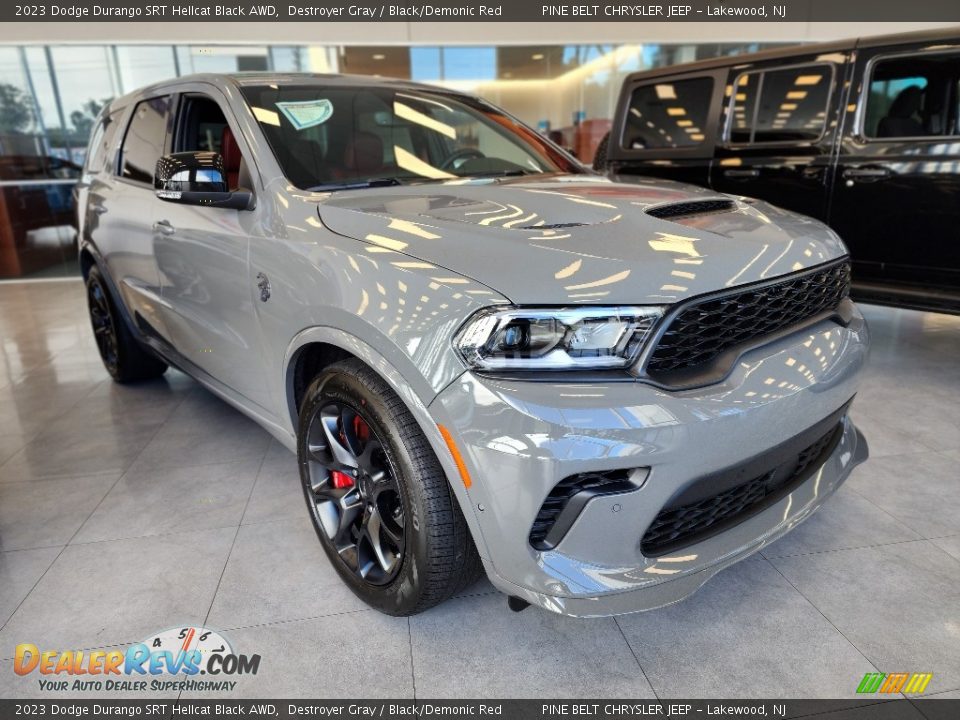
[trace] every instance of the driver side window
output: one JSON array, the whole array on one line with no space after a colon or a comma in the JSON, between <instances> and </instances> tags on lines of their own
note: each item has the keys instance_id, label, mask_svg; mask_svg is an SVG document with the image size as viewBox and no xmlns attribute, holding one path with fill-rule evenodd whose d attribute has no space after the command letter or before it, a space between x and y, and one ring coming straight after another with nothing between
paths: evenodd
<instances>
[{"instance_id":1,"label":"driver side window","mask_svg":"<svg viewBox=\"0 0 960 720\"><path fill-rule=\"evenodd\" d=\"M219 104L210 97L200 94L188 94L183 96L177 133L174 144L175 152L215 152L222 156L229 189L236 190L241 186L241 169L244 162L234 135Z\"/></svg>"}]
</instances>

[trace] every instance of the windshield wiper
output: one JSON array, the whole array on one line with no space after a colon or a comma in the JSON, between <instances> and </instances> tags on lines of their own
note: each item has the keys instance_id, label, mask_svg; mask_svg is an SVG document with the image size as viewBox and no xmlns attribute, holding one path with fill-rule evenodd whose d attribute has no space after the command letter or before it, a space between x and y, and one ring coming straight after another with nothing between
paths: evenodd
<instances>
[{"instance_id":1,"label":"windshield wiper","mask_svg":"<svg viewBox=\"0 0 960 720\"><path fill-rule=\"evenodd\" d=\"M475 173L459 177L479 178L502 177L508 177L529 175L542 174L537 172L520 169L513 170L497 171L482 173Z\"/></svg>"},{"instance_id":2,"label":"windshield wiper","mask_svg":"<svg viewBox=\"0 0 960 720\"><path fill-rule=\"evenodd\" d=\"M357 189L377 187L397 186L402 184L399 179L392 177L385 177L383 178L374 178L358 181L351 181L340 183L333 183L320 185L308 188L308 191L316 191L339 190Z\"/></svg>"}]
</instances>

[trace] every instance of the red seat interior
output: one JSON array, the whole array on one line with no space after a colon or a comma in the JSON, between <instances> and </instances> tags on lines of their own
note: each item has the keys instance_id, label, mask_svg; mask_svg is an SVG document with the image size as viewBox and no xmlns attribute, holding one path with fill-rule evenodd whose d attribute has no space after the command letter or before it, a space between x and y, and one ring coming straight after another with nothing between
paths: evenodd
<instances>
[{"instance_id":1,"label":"red seat interior","mask_svg":"<svg viewBox=\"0 0 960 720\"><path fill-rule=\"evenodd\" d=\"M349 176L366 177L376 176L383 168L383 143L379 136L373 133L360 131L354 134L346 145L343 163Z\"/></svg>"},{"instance_id":2,"label":"red seat interior","mask_svg":"<svg viewBox=\"0 0 960 720\"><path fill-rule=\"evenodd\" d=\"M233 190L239 188L239 172L242 159L242 155L233 133L229 126L224 126L221 136L220 152L223 159L229 190Z\"/></svg>"}]
</instances>

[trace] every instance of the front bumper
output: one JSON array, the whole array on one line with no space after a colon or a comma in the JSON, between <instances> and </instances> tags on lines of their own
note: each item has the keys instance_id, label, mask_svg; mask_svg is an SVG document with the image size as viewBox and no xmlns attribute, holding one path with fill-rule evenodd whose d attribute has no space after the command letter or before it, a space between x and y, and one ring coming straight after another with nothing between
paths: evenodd
<instances>
[{"instance_id":1,"label":"front bumper","mask_svg":"<svg viewBox=\"0 0 960 720\"><path fill-rule=\"evenodd\" d=\"M848 417L843 416L841 437L822 465L793 490L758 513L711 537L658 557L646 557L639 546L645 531L669 501L700 478L737 465L784 443L838 411L854 396L867 353L867 329L859 312L845 328L828 320L743 355L730 375L717 385L686 391L666 391L641 382L581 383L577 384L496 380L468 373L443 391L429 408L436 420L452 431L474 481L467 493L481 538L477 538L491 581L503 592L523 598L546 609L572 616L599 616L647 610L673 603L693 593L717 571L773 542L812 514L867 455L867 445ZM636 468L642 484L634 491L590 499L560 542L550 550L537 550L528 542L531 526L550 490L561 480L575 474Z\"/></svg>"}]
</instances>

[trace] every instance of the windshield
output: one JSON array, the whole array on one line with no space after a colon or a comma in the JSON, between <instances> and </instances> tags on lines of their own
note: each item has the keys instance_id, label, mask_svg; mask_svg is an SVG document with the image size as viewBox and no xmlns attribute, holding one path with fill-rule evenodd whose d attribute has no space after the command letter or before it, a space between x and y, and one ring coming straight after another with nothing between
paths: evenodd
<instances>
[{"instance_id":1,"label":"windshield","mask_svg":"<svg viewBox=\"0 0 960 720\"><path fill-rule=\"evenodd\" d=\"M324 87L317 85L243 87L243 93L260 125L286 177L300 189L314 189L416 182L464 177L583 172L577 165L535 132L479 100L437 92L383 87Z\"/></svg>"}]
</instances>

